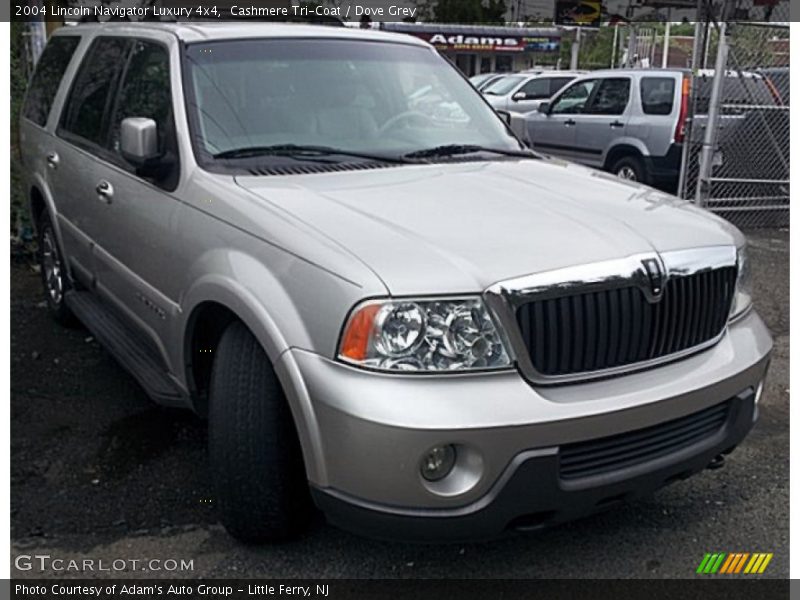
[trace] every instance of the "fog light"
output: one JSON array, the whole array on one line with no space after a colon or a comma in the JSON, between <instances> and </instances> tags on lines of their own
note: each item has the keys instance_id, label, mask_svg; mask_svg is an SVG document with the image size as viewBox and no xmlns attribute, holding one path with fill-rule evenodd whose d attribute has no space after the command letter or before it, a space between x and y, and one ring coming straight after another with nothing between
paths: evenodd
<instances>
[{"instance_id":1,"label":"fog light","mask_svg":"<svg viewBox=\"0 0 800 600\"><path fill-rule=\"evenodd\" d=\"M456 449L451 445L442 445L431 448L423 457L421 465L421 473L424 478L429 481L437 481L442 479L448 475L454 466L456 457Z\"/></svg>"}]
</instances>

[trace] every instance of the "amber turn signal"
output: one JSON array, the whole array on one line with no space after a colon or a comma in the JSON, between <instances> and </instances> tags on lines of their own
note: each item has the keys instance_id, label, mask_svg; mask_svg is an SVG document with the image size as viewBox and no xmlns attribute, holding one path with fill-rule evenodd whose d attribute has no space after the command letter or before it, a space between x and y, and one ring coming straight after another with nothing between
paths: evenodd
<instances>
[{"instance_id":1,"label":"amber turn signal","mask_svg":"<svg viewBox=\"0 0 800 600\"><path fill-rule=\"evenodd\" d=\"M380 304L367 304L356 311L350 318L344 332L340 348L340 356L357 361L363 361L367 356L369 341L372 334L376 314L380 309Z\"/></svg>"}]
</instances>

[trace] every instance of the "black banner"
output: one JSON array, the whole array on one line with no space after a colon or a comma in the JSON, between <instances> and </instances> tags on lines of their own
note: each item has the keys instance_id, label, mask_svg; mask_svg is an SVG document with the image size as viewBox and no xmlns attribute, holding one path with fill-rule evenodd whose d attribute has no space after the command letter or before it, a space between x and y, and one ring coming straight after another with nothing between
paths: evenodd
<instances>
[{"instance_id":1,"label":"black banner","mask_svg":"<svg viewBox=\"0 0 800 600\"><path fill-rule=\"evenodd\" d=\"M791 21L789 0L701 0L699 4L688 0L644 0L632 4L621 0L557 0L531 3L508 0L505 4L472 7L440 9L437 0L128 0L13 0L8 5L0 2L0 20L25 21L140 21L144 20L195 21L251 20L270 21L297 21L363 25L391 22L426 22L476 24L523 24L543 23L567 26L595 27L634 20L663 20L668 10L672 21L701 21L709 14L717 19L786 22Z\"/></svg>"},{"instance_id":2,"label":"black banner","mask_svg":"<svg viewBox=\"0 0 800 600\"><path fill-rule=\"evenodd\" d=\"M366 580L79 580L10 580L11 598L20 599L76 600L130 598L183 600L209 598L222 598L236 600L271 598L333 600L373 599L412 600L431 598L438 600L505 599L519 599L573 600L579 598L590 598L594 600L614 600L641 598L652 600L721 600L784 599L789 597L789 580L772 580L746 575L735 578L707 576L684 580ZM577 561L575 557L565 556L565 560Z\"/></svg>"}]
</instances>

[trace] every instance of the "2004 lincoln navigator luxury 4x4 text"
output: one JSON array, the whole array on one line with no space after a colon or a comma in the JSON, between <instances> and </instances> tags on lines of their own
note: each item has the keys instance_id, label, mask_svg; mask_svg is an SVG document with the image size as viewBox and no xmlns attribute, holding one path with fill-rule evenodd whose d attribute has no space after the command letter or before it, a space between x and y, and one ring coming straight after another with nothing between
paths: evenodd
<instances>
[{"instance_id":1,"label":"2004 lincoln navigator luxury 4x4 text","mask_svg":"<svg viewBox=\"0 0 800 600\"><path fill-rule=\"evenodd\" d=\"M468 82L430 46L411 37L372 31L290 25L111 24L65 27L51 38L27 92L20 128L26 184L40 242L42 275L49 305L58 321L81 320L159 404L187 407L209 417L210 466L221 519L232 535L245 540L278 540L302 529L313 503L335 524L374 535L428 540L487 537L545 526L601 509L693 474L738 445L754 423L772 342L751 304L744 238L734 227L686 202L611 175L533 153L522 145Z\"/></svg>"}]
</instances>

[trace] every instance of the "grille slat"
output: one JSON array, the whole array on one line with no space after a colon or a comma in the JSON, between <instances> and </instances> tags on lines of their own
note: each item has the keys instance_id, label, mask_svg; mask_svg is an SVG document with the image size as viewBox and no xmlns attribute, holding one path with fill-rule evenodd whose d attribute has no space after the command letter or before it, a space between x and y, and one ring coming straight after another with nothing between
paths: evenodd
<instances>
[{"instance_id":1,"label":"grille slat","mask_svg":"<svg viewBox=\"0 0 800 600\"><path fill-rule=\"evenodd\" d=\"M721 333L726 323L735 285L736 267L725 267L690 275L673 277L666 281L661 300L651 303L639 287L631 286L597 291L579 292L566 296L541 300L533 299L517 309L518 324L535 370L543 376L560 376L600 371L665 357L703 344Z\"/></svg>"},{"instance_id":2,"label":"grille slat","mask_svg":"<svg viewBox=\"0 0 800 600\"><path fill-rule=\"evenodd\" d=\"M687 416L643 429L604 438L562 446L559 453L560 475L561 479L579 479L604 474L653 460L696 444L712 436L723 427L729 416L730 403L728 401Z\"/></svg>"}]
</instances>

